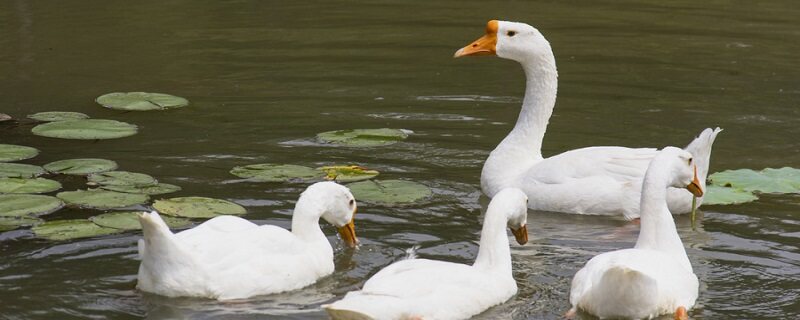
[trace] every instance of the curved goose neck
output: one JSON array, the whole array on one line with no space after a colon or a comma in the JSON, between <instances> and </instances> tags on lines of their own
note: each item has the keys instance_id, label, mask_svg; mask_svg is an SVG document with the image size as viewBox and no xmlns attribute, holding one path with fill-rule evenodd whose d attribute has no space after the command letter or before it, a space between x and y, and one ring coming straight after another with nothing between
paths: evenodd
<instances>
[{"instance_id":1,"label":"curved goose neck","mask_svg":"<svg viewBox=\"0 0 800 320\"><path fill-rule=\"evenodd\" d=\"M309 243L320 242L324 242L328 244L327 239L321 229L319 224L319 220L324 210L318 204L311 201L305 201L301 198L296 205L293 214L291 228L291 232L300 239Z\"/></svg>"},{"instance_id":2,"label":"curved goose neck","mask_svg":"<svg viewBox=\"0 0 800 320\"><path fill-rule=\"evenodd\" d=\"M507 218L503 212L489 208L487 211L482 228L478 254L473 266L477 268L488 270L499 270L510 275L512 271L511 256L508 238L507 234L505 230L507 223Z\"/></svg>"},{"instance_id":3,"label":"curved goose neck","mask_svg":"<svg viewBox=\"0 0 800 320\"><path fill-rule=\"evenodd\" d=\"M660 164L657 157L652 162L645 175L641 197L640 209L641 213L641 228L635 248L640 249L658 250L669 254L679 260L689 270L693 270L676 228L672 215L669 210L666 200L670 177L668 172L660 169L669 167Z\"/></svg>"}]
</instances>

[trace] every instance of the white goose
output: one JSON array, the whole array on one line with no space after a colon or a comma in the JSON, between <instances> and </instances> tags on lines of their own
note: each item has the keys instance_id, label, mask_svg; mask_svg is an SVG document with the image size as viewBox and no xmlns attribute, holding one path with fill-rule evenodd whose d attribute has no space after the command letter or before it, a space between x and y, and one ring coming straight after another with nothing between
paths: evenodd
<instances>
[{"instance_id":1,"label":"white goose","mask_svg":"<svg viewBox=\"0 0 800 320\"><path fill-rule=\"evenodd\" d=\"M699 284L686 253L667 205L667 189L683 187L700 198L703 192L691 154L678 148L667 147L657 154L648 167L644 180L641 201L641 229L636 245L632 248L603 253L592 258L573 278L569 301L573 307L567 315L575 314L577 307L601 318L622 318L633 319L652 318L660 315L674 313L676 319L685 319L687 310L693 306L698 295Z\"/></svg>"},{"instance_id":2,"label":"white goose","mask_svg":"<svg viewBox=\"0 0 800 320\"><path fill-rule=\"evenodd\" d=\"M170 297L187 296L224 300L245 298L257 295L275 293L302 288L334 272L333 249L319 226L320 217L337 227L342 238L348 245L353 246L357 243L353 221L356 205L353 197L347 188L332 182L321 182L309 186L300 196L293 214L291 231L272 225L259 226L239 217L229 216L216 217L192 229L173 234L155 211L140 214L140 222L143 228L143 239L139 241L139 253L142 259L138 275L137 289Z\"/></svg>"},{"instance_id":3,"label":"white goose","mask_svg":"<svg viewBox=\"0 0 800 320\"><path fill-rule=\"evenodd\" d=\"M525 71L527 82L522 108L515 127L490 155L484 165L481 176L482 191L491 197L504 188L515 187L522 189L530 198L529 205L532 209L548 211L584 214L617 215L622 214L630 220L639 216L639 196L642 178L649 162L658 150L651 148L593 147L572 150L547 158L542 157L541 148L544 135L555 104L557 91L557 73L555 59L549 43L538 30L528 24L493 20L487 24L486 35L456 52L454 57L493 55L519 62ZM721 129L705 129L686 149L694 155L703 188L707 174L712 145L716 136ZM668 204L672 213L677 214L691 212L692 196L687 191L673 188L669 191ZM698 207L702 202L702 198L698 198Z\"/></svg>"},{"instance_id":4,"label":"white goose","mask_svg":"<svg viewBox=\"0 0 800 320\"><path fill-rule=\"evenodd\" d=\"M448 262L424 259L414 259L399 261L381 270L367 281L361 290L349 292L342 300L323 306L333 319L378 319L382 320L399 319L465 319L506 301L517 292L517 285L512 276L512 265L508 238L505 231L506 226L510 227L519 244L527 243L527 211L525 194L517 189L507 189L499 192L490 203L485 215L477 258L472 266Z\"/></svg>"}]
</instances>

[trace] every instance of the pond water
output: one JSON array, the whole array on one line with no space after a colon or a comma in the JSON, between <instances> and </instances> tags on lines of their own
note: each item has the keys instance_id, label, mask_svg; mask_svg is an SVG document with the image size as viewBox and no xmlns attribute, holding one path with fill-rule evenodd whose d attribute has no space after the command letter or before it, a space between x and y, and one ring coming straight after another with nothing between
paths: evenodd
<instances>
[{"instance_id":1,"label":"pond water","mask_svg":"<svg viewBox=\"0 0 800 320\"><path fill-rule=\"evenodd\" d=\"M38 240L26 229L0 233L0 319L130 318L173 319L326 318L319 306L358 288L372 273L404 256L407 249L418 244L421 257L468 263L474 259L486 199L478 189L482 162L515 122L523 92L524 76L517 63L495 58L452 59L453 52L481 35L487 20L496 18L530 23L541 30L554 47L560 75L558 103L544 142L544 155L589 145L684 146L705 127L724 127L713 148L711 172L739 168L800 167L800 78L797 55L800 50L800 8L793 1L749 2L717 1L589 1L499 2L309 1L302 3L255 1L167 1L144 3L93 1L32 2L20 0L0 2L0 112L20 117L39 111L70 111L137 124L141 133L128 138L99 141L73 141L32 136L29 126L0 126L0 142L38 147L42 154L22 162L40 165L60 159L94 157L116 160L124 170L147 173L184 189L169 196L204 196L232 200L247 207L246 219L288 227L294 202L305 184L246 183L227 173L234 166L267 162L315 166L336 163L355 163L382 171L382 177L423 182L435 190L432 199L403 208L361 204L356 224L362 244L357 250L344 249L329 224L323 227L336 249L336 273L303 290L228 303L194 299L168 299L135 291L139 232L62 242ZM690 314L694 319L771 319L800 317L800 195L762 196L758 202L733 206L704 206L696 230L685 215L677 218L678 228L701 284L699 300ZM567 309L570 277L594 254L634 245L639 227L621 219L529 212L530 243L513 247L514 273L521 290L512 300L479 316L486 319L558 319ZM316 133L330 130L384 127L410 129L416 133L403 143L366 149L338 148L312 143ZM120 112L99 107L93 101L98 95L116 91L165 92L189 98L190 107L162 112ZM94 216L100 211L68 209L43 217L48 220ZM80 184L64 183L67 190L79 188Z\"/></svg>"}]
</instances>

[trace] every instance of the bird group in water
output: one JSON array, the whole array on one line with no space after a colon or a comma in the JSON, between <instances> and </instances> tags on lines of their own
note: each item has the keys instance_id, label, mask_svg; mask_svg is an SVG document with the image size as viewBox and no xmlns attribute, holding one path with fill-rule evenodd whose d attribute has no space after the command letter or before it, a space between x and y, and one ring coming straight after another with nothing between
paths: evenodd
<instances>
[{"instance_id":1,"label":"bird group in water","mask_svg":"<svg viewBox=\"0 0 800 320\"><path fill-rule=\"evenodd\" d=\"M521 246L528 242L527 209L576 214L621 215L628 219L640 219L641 228L635 247L598 254L573 276L569 299L572 308L565 313L568 318L581 311L603 318L643 319L672 313L675 319L686 319L698 296L699 283L676 229L672 216L689 212L702 203L712 146L720 129L705 129L684 148L633 148L606 146L581 148L544 158L541 149L545 131L555 105L557 90L557 73L554 55L549 43L535 27L522 23L492 20L487 23L485 35L455 52L455 57L478 56L495 56L520 62L527 80L522 109L514 128L491 153L483 166L480 183L483 192L492 199L485 213L477 257L472 265L435 260L411 258L391 264L371 276L359 290L348 292L342 299L322 306L330 317L336 319L465 319L505 302L517 293L517 284L513 276L507 227ZM194 297L229 300L301 289L334 272L334 250L319 226L320 218L336 227L343 242L350 247L357 246L354 218L357 207L356 200L347 188L334 182L319 182L308 187L299 197L292 216L291 231L272 225L257 225L239 217L219 216L188 230L174 234L155 211L139 215L144 237L139 242L140 264L137 289L171 297Z\"/></svg>"}]
</instances>

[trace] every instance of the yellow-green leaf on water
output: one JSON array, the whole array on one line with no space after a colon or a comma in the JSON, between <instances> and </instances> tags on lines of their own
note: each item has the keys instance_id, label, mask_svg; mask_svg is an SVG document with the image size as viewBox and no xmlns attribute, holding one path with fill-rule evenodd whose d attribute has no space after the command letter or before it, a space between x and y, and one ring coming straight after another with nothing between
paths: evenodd
<instances>
[{"instance_id":1,"label":"yellow-green leaf on water","mask_svg":"<svg viewBox=\"0 0 800 320\"><path fill-rule=\"evenodd\" d=\"M148 195L117 192L99 189L84 190L61 192L55 195L60 199L70 205L89 208L102 209L121 208L146 203L149 199Z\"/></svg>"},{"instance_id":2,"label":"yellow-green leaf on water","mask_svg":"<svg viewBox=\"0 0 800 320\"><path fill-rule=\"evenodd\" d=\"M37 177L45 173L45 170L41 167L33 165L28 164L8 163L0 163L0 177L27 178L32 178Z\"/></svg>"},{"instance_id":3,"label":"yellow-green leaf on water","mask_svg":"<svg viewBox=\"0 0 800 320\"><path fill-rule=\"evenodd\" d=\"M2 194L0 197L0 216L14 216L37 215L44 215L58 210L64 206L64 202L55 197L43 195L19 194Z\"/></svg>"},{"instance_id":4,"label":"yellow-green leaf on water","mask_svg":"<svg viewBox=\"0 0 800 320\"><path fill-rule=\"evenodd\" d=\"M246 209L239 205L225 200L201 197L180 197L178 198L164 199L155 201L153 207L160 213L168 215L191 218L211 218L220 215L242 215L246 213Z\"/></svg>"},{"instance_id":5,"label":"yellow-green leaf on water","mask_svg":"<svg viewBox=\"0 0 800 320\"><path fill-rule=\"evenodd\" d=\"M346 185L350 190L358 201L363 201L388 205L399 204L409 204L430 197L433 192L426 186L416 182L401 180L369 180L353 183Z\"/></svg>"},{"instance_id":6,"label":"yellow-green leaf on water","mask_svg":"<svg viewBox=\"0 0 800 320\"><path fill-rule=\"evenodd\" d=\"M133 111L163 110L184 107L190 103L184 98L167 94L159 93L135 92L116 92L103 95L97 98L96 102L101 105L108 108L120 110Z\"/></svg>"},{"instance_id":7,"label":"yellow-green leaf on water","mask_svg":"<svg viewBox=\"0 0 800 320\"><path fill-rule=\"evenodd\" d=\"M37 237L45 239L59 241L79 238L92 237L112 234L121 232L122 230L118 229L102 227L86 219L76 219L72 220L62 220L48 221L35 226L31 229Z\"/></svg>"},{"instance_id":8,"label":"yellow-green leaf on water","mask_svg":"<svg viewBox=\"0 0 800 320\"><path fill-rule=\"evenodd\" d=\"M32 226L43 222L43 220L38 218L33 217L21 216L0 216L0 231L4 231L13 230L22 227Z\"/></svg>"},{"instance_id":9,"label":"yellow-green leaf on water","mask_svg":"<svg viewBox=\"0 0 800 320\"><path fill-rule=\"evenodd\" d=\"M158 195L162 194L173 193L181 190L181 187L175 185L163 183L158 183L158 184L150 186L117 185L103 185L99 187L103 189L120 192L130 193L134 193L150 195Z\"/></svg>"},{"instance_id":10,"label":"yellow-green leaf on water","mask_svg":"<svg viewBox=\"0 0 800 320\"><path fill-rule=\"evenodd\" d=\"M113 212L91 217L89 220L100 226L110 228L126 230L137 230L141 229L141 225L139 221L138 214L140 212ZM193 223L190 220L182 218L166 216L160 216L170 228L174 229L183 228L191 225Z\"/></svg>"},{"instance_id":11,"label":"yellow-green leaf on water","mask_svg":"<svg viewBox=\"0 0 800 320\"><path fill-rule=\"evenodd\" d=\"M154 186L158 184L157 180L151 176L146 174L123 171L107 171L109 172L94 173L87 176L88 181L99 185L108 186L134 186L139 187Z\"/></svg>"},{"instance_id":12,"label":"yellow-green leaf on water","mask_svg":"<svg viewBox=\"0 0 800 320\"><path fill-rule=\"evenodd\" d=\"M320 171L308 167L296 165L265 163L234 167L230 172L233 175L253 181L264 182L304 181L308 180L321 179L323 175Z\"/></svg>"},{"instance_id":13,"label":"yellow-green leaf on water","mask_svg":"<svg viewBox=\"0 0 800 320\"><path fill-rule=\"evenodd\" d=\"M33 134L46 137L68 139L88 140L105 139L113 139L127 137L136 134L138 130L138 126L114 120L98 119L82 119L80 120L70 120L50 122L38 125L31 130Z\"/></svg>"},{"instance_id":14,"label":"yellow-green leaf on water","mask_svg":"<svg viewBox=\"0 0 800 320\"><path fill-rule=\"evenodd\" d=\"M382 128L380 129L351 129L323 132L316 135L317 139L323 142L345 146L360 147L368 147L388 145L396 143L407 138L410 131L399 129Z\"/></svg>"},{"instance_id":15,"label":"yellow-green leaf on water","mask_svg":"<svg viewBox=\"0 0 800 320\"><path fill-rule=\"evenodd\" d=\"M58 190L62 187L59 182L53 180L42 178L34 178L30 179L22 178L0 178L0 193L15 193L19 194L32 193L46 193Z\"/></svg>"},{"instance_id":16,"label":"yellow-green leaf on water","mask_svg":"<svg viewBox=\"0 0 800 320\"><path fill-rule=\"evenodd\" d=\"M800 193L800 169L788 167L778 169L768 168L758 171L747 169L729 170L715 173L709 176L711 183L717 186L727 186L746 191L768 193Z\"/></svg>"},{"instance_id":17,"label":"yellow-green leaf on water","mask_svg":"<svg viewBox=\"0 0 800 320\"><path fill-rule=\"evenodd\" d=\"M80 159L71 159L55 161L47 164L43 166L45 170L53 173L73 175L85 175L113 170L117 168L117 163L111 160L90 158L84 158Z\"/></svg>"},{"instance_id":18,"label":"yellow-green leaf on water","mask_svg":"<svg viewBox=\"0 0 800 320\"><path fill-rule=\"evenodd\" d=\"M85 114L77 112L70 112L53 111L49 112L41 112L29 115L27 117L34 120L45 122L61 121L66 120L72 120L87 119L90 117Z\"/></svg>"},{"instance_id":19,"label":"yellow-green leaf on water","mask_svg":"<svg viewBox=\"0 0 800 320\"><path fill-rule=\"evenodd\" d=\"M0 144L0 162L9 162L22 160L27 159L34 157L40 152L35 148L24 146L5 144Z\"/></svg>"},{"instance_id":20,"label":"yellow-green leaf on water","mask_svg":"<svg viewBox=\"0 0 800 320\"><path fill-rule=\"evenodd\" d=\"M368 169L360 166L352 165L347 166L326 166L317 168L325 173L325 180L334 180L338 182L352 182L366 180L376 177L380 173L377 171Z\"/></svg>"},{"instance_id":21,"label":"yellow-green leaf on water","mask_svg":"<svg viewBox=\"0 0 800 320\"><path fill-rule=\"evenodd\" d=\"M708 185L703 198L703 205L721 205L738 204L750 202L758 200L758 197L749 191L727 187L723 187L712 185Z\"/></svg>"}]
</instances>

